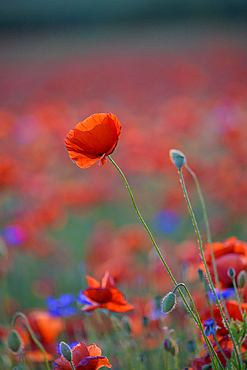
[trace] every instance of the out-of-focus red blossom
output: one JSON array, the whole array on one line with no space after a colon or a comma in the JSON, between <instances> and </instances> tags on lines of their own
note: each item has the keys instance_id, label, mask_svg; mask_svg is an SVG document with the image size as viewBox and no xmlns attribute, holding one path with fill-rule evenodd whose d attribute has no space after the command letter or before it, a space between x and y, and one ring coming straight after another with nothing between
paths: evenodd
<instances>
[{"instance_id":1,"label":"out-of-focus red blossom","mask_svg":"<svg viewBox=\"0 0 247 370\"><path fill-rule=\"evenodd\" d=\"M228 271L231 266L236 271L235 279L237 279L238 275L241 270L245 270L247 266L247 243L239 240L235 237L231 237L223 242L218 242L212 243L213 252L215 257L216 266L218 274L219 279L222 289L228 288L232 286L232 280L228 275ZM205 258L211 274L214 279L214 275L211 255L208 243L205 247Z\"/></svg>"},{"instance_id":2,"label":"out-of-focus red blossom","mask_svg":"<svg viewBox=\"0 0 247 370\"><path fill-rule=\"evenodd\" d=\"M217 304L214 304L212 307L213 313L213 317L218 327L216 334L218 336L223 337L229 334L227 329L224 324L222 320L221 314L219 308ZM238 302L234 300L229 300L225 302L226 306L230 319L232 319L242 321L242 317L241 313L239 309ZM211 313L209 308L207 308L201 312L200 316L202 323L212 317ZM243 312L247 312L247 303L242 302L241 307Z\"/></svg>"},{"instance_id":3,"label":"out-of-focus red blossom","mask_svg":"<svg viewBox=\"0 0 247 370\"><path fill-rule=\"evenodd\" d=\"M111 154L114 150L118 142L121 130L121 126L116 116L111 113L98 113L92 115L83 121L78 123L72 130L70 130L65 140L67 150L71 159L81 168L88 168L100 159L99 165L101 166L106 163L106 156Z\"/></svg>"},{"instance_id":4,"label":"out-of-focus red blossom","mask_svg":"<svg viewBox=\"0 0 247 370\"><path fill-rule=\"evenodd\" d=\"M71 351L72 353L72 363L76 370L96 370L104 366L112 369L112 367L108 360L105 356L101 356L101 351L100 347L95 344L88 345L87 347L85 343L81 342L74 346ZM65 359L63 355L55 360L55 365L54 370L72 370L71 364Z\"/></svg>"},{"instance_id":5,"label":"out-of-focus red blossom","mask_svg":"<svg viewBox=\"0 0 247 370\"><path fill-rule=\"evenodd\" d=\"M89 276L86 277L88 284L88 288L81 292L88 298L89 304L84 305L81 310L84 312L89 312L94 310L97 308L105 308L110 311L119 312L126 312L135 308L131 304L127 302L123 294L119 290L115 288L115 284L114 280L110 274L106 272L103 278L101 283L95 279Z\"/></svg>"},{"instance_id":6,"label":"out-of-focus red blossom","mask_svg":"<svg viewBox=\"0 0 247 370\"><path fill-rule=\"evenodd\" d=\"M196 358L194 359L192 365L194 366L190 369L193 370L202 370L203 366L210 364L212 362L209 354L201 358ZM226 365L226 360L220 350L216 350L216 352L221 363L225 368ZM229 349L223 349L223 351L226 357L229 359L231 358L231 353L233 352Z\"/></svg>"},{"instance_id":7,"label":"out-of-focus red blossom","mask_svg":"<svg viewBox=\"0 0 247 370\"><path fill-rule=\"evenodd\" d=\"M135 309L129 314L129 322L131 330L131 334L140 347L147 350L151 348L156 348L161 345L164 338L164 333L163 326L168 323L169 317L165 317L160 314L159 309L155 306L155 302L152 297L143 297L137 296L134 300L134 305Z\"/></svg>"},{"instance_id":8,"label":"out-of-focus red blossom","mask_svg":"<svg viewBox=\"0 0 247 370\"><path fill-rule=\"evenodd\" d=\"M27 316L28 321L36 336L44 347L48 361L52 361L54 359L57 353L56 349L57 345L57 338L60 333L65 329L65 325L60 317L52 317L48 312L40 310L36 310L29 313ZM41 351L33 341L21 318L18 318L16 324L16 329L19 333L23 342L26 357L30 360L36 362L44 362L44 357Z\"/></svg>"}]
</instances>

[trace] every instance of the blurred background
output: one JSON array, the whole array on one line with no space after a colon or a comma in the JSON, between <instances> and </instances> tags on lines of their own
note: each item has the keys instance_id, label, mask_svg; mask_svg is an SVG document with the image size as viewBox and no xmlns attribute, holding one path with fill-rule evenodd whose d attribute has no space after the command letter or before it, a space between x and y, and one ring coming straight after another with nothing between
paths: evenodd
<instances>
[{"instance_id":1,"label":"blurred background","mask_svg":"<svg viewBox=\"0 0 247 370\"><path fill-rule=\"evenodd\" d=\"M1 82L0 99L0 218L1 250L0 265L2 310L9 319L16 309L26 310L35 307L46 307L45 298L69 292L76 294L86 286L85 273L101 280L105 270L109 270L131 300L139 286L153 295L166 293L170 283L133 209L125 187L119 175L109 162L101 168L96 165L86 170L79 169L69 158L64 143L66 133L79 122L95 112L113 112L122 123L122 133L113 157L128 178L139 208L178 278L183 273L190 282L196 277L199 262L196 239L181 190L176 169L170 162L168 153L173 147L184 152L191 167L198 175L207 204L214 242L233 235L246 241L247 171L247 76L246 1L150 0L31 1L11 0L0 3L0 78ZM185 172L185 178L203 237L206 243L201 211L195 186L189 175Z\"/></svg>"}]
</instances>

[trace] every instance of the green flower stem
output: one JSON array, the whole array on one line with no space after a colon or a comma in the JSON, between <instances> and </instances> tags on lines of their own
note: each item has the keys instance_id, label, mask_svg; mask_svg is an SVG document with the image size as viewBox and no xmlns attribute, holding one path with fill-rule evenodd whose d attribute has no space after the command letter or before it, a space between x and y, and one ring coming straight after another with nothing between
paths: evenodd
<instances>
[{"instance_id":1,"label":"green flower stem","mask_svg":"<svg viewBox=\"0 0 247 370\"><path fill-rule=\"evenodd\" d=\"M213 269L216 283L216 285L218 289L220 297L220 300L223 306L225 314L228 320L228 322L230 322L230 318L228 312L224 299L223 299L217 270L215 258L213 251L212 244L212 240L211 235L208 218L206 207L206 205L204 199L198 179L194 171L189 167L187 163L184 166L194 179L199 197L203 212L203 215L205 226L207 238L208 243L210 247L210 252L212 260Z\"/></svg>"},{"instance_id":2,"label":"green flower stem","mask_svg":"<svg viewBox=\"0 0 247 370\"><path fill-rule=\"evenodd\" d=\"M113 325L119 343L122 347L122 348L125 353L126 358L130 370L135 370L135 369L132 363L132 360L129 346L125 343L121 337L121 333L117 320L118 319L109 312L111 311L108 311L108 314L111 321Z\"/></svg>"},{"instance_id":3,"label":"green flower stem","mask_svg":"<svg viewBox=\"0 0 247 370\"><path fill-rule=\"evenodd\" d=\"M118 166L113 159L109 156L108 157L109 159L118 171L123 179L128 191L133 204L135 210L140 220L147 232L158 254L168 273L175 286L177 286L178 285L168 265L164 259L159 248L156 243L152 234L140 213L139 209L138 209L136 204L131 190L127 180L120 168ZM180 289L178 287L178 290L188 310L191 314L197 325L200 329L203 336L205 335L199 316L195 307L194 305L195 313L192 311L185 298ZM210 347L208 338L205 336L204 338L209 347L208 346L209 351L212 361L214 361L214 356L215 356L221 368L223 368L218 358L216 353L212 348L212 346Z\"/></svg>"},{"instance_id":4,"label":"green flower stem","mask_svg":"<svg viewBox=\"0 0 247 370\"><path fill-rule=\"evenodd\" d=\"M242 310L240 298L238 293L238 289L236 284L235 277L232 277L232 283L234 288L236 299L238 303L239 309L242 317L243 319L243 310Z\"/></svg>"},{"instance_id":5,"label":"green flower stem","mask_svg":"<svg viewBox=\"0 0 247 370\"><path fill-rule=\"evenodd\" d=\"M231 337L238 361L239 366L239 370L241 367L241 360L238 352L236 343L230 327L228 322L222 309L222 307L214 288L213 284L208 268L203 251L202 242L198 226L195 217L191 204L189 199L181 169L178 170L182 187L185 196L189 211L195 231L198 239L201 257L206 271L207 276L211 289L213 292L218 306L223 320L226 326Z\"/></svg>"},{"instance_id":6,"label":"green flower stem","mask_svg":"<svg viewBox=\"0 0 247 370\"><path fill-rule=\"evenodd\" d=\"M200 329L203 335L203 336L208 348L210 348L213 354L215 351L211 343L205 333L199 316L197 311L195 307L193 299L185 283L180 283L175 286L173 293L181 286L185 289L188 296L195 312L199 323L200 323ZM217 356L216 352L215 355ZM222 369L222 364L221 367Z\"/></svg>"},{"instance_id":7,"label":"green flower stem","mask_svg":"<svg viewBox=\"0 0 247 370\"><path fill-rule=\"evenodd\" d=\"M16 320L18 317L22 317L22 318L24 321L31 337L35 343L39 348L43 354L44 355L44 359L46 366L47 370L51 370L51 369L48 362L46 355L45 350L42 344L40 343L31 327L30 326L27 317L21 312L16 312L13 318L13 328L14 328Z\"/></svg>"},{"instance_id":8,"label":"green flower stem","mask_svg":"<svg viewBox=\"0 0 247 370\"><path fill-rule=\"evenodd\" d=\"M213 336L215 343L218 347L222 355L226 361L227 363L229 360L226 356L217 339L215 335L213 335ZM235 369L232 364L230 364L231 368L234 368Z\"/></svg>"},{"instance_id":9,"label":"green flower stem","mask_svg":"<svg viewBox=\"0 0 247 370\"><path fill-rule=\"evenodd\" d=\"M72 361L73 360L69 361L72 368L72 370L75 370L75 368L72 362Z\"/></svg>"}]
</instances>

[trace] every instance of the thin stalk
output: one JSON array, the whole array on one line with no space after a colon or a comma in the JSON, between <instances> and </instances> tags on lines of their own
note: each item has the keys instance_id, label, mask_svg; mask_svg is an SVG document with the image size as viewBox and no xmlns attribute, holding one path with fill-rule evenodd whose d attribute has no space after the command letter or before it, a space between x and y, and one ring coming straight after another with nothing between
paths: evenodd
<instances>
[{"instance_id":1,"label":"thin stalk","mask_svg":"<svg viewBox=\"0 0 247 370\"><path fill-rule=\"evenodd\" d=\"M189 211L192 221L198 240L199 244L200 252L206 272L207 276L211 289L213 292L218 306L223 320L226 326L231 337L236 354L239 366L240 370L241 368L241 360L238 353L237 346L230 327L228 322L222 309L222 307L214 288L213 284L208 268L203 251L202 242L199 230L191 204L189 199L182 172L181 168L178 170L182 187Z\"/></svg>"},{"instance_id":2,"label":"thin stalk","mask_svg":"<svg viewBox=\"0 0 247 370\"><path fill-rule=\"evenodd\" d=\"M242 310L240 298L238 293L238 289L236 284L235 277L232 277L232 283L234 288L236 300L237 300L239 309L242 317L243 319L243 310Z\"/></svg>"},{"instance_id":3,"label":"thin stalk","mask_svg":"<svg viewBox=\"0 0 247 370\"><path fill-rule=\"evenodd\" d=\"M175 286L177 286L178 285L168 265L164 259L158 246L155 241L153 236L150 230L144 220L136 204L134 197L127 180L120 168L110 156L108 156L108 157L112 164L113 164L120 174L125 184L130 196L132 203L137 214L140 220L147 232L159 256L169 275ZM178 290L188 310L191 314L197 325L200 329L202 334L204 337L206 343L209 342L207 345L209 350L210 356L213 362L214 362L214 355L221 368L223 368L220 362L216 353L210 344L209 345L210 342L207 337L206 337L197 311L195 307L195 313L192 311L183 294L179 288Z\"/></svg>"},{"instance_id":4,"label":"thin stalk","mask_svg":"<svg viewBox=\"0 0 247 370\"><path fill-rule=\"evenodd\" d=\"M44 359L46 366L47 370L51 370L51 369L48 362L46 355L45 350L42 344L40 343L31 327L30 326L27 317L21 312L16 312L13 318L13 328L14 328L16 320L18 317L22 317L26 325L30 335L32 339L39 348L43 354L44 355Z\"/></svg>"},{"instance_id":5,"label":"thin stalk","mask_svg":"<svg viewBox=\"0 0 247 370\"><path fill-rule=\"evenodd\" d=\"M216 264L215 257L213 252L212 243L212 239L209 224L206 206L204 199L199 182L199 181L194 171L188 166L187 162L184 166L194 179L199 197L202 208L203 214L203 216L207 238L208 243L210 248L210 252L212 260L213 269L217 288L218 288L221 304L222 302L224 309L226 317L227 315L228 322L230 322L230 318L228 312L225 302L222 296L217 269Z\"/></svg>"}]
</instances>

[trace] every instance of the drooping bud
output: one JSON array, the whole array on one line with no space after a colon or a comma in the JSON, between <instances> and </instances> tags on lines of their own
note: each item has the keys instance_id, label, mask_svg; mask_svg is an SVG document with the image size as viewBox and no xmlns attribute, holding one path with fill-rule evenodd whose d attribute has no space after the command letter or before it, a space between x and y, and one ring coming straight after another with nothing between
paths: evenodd
<instances>
[{"instance_id":1,"label":"drooping bud","mask_svg":"<svg viewBox=\"0 0 247 370\"><path fill-rule=\"evenodd\" d=\"M172 311L176 304L176 297L175 293L171 292L164 297L161 303L161 308L162 312L166 313L166 314Z\"/></svg>"},{"instance_id":2,"label":"drooping bud","mask_svg":"<svg viewBox=\"0 0 247 370\"><path fill-rule=\"evenodd\" d=\"M71 347L70 349L69 345L62 341L61 343L60 341L60 349L61 353L67 361L71 362L72 360L72 356Z\"/></svg>"},{"instance_id":3,"label":"drooping bud","mask_svg":"<svg viewBox=\"0 0 247 370\"><path fill-rule=\"evenodd\" d=\"M236 274L235 269L231 267L228 269L228 275L230 278L234 278Z\"/></svg>"},{"instance_id":4,"label":"drooping bud","mask_svg":"<svg viewBox=\"0 0 247 370\"><path fill-rule=\"evenodd\" d=\"M22 344L21 338L19 334L16 330L13 330L9 333L7 341L9 349L14 353L16 354L20 351Z\"/></svg>"},{"instance_id":5,"label":"drooping bud","mask_svg":"<svg viewBox=\"0 0 247 370\"><path fill-rule=\"evenodd\" d=\"M237 280L237 285L239 288L243 288L245 286L247 279L247 274L245 270L241 270L238 275Z\"/></svg>"},{"instance_id":6,"label":"drooping bud","mask_svg":"<svg viewBox=\"0 0 247 370\"><path fill-rule=\"evenodd\" d=\"M170 159L173 164L175 164L178 169L182 169L181 168L186 162L186 158L184 154L180 151L175 149L171 149L169 152Z\"/></svg>"}]
</instances>

